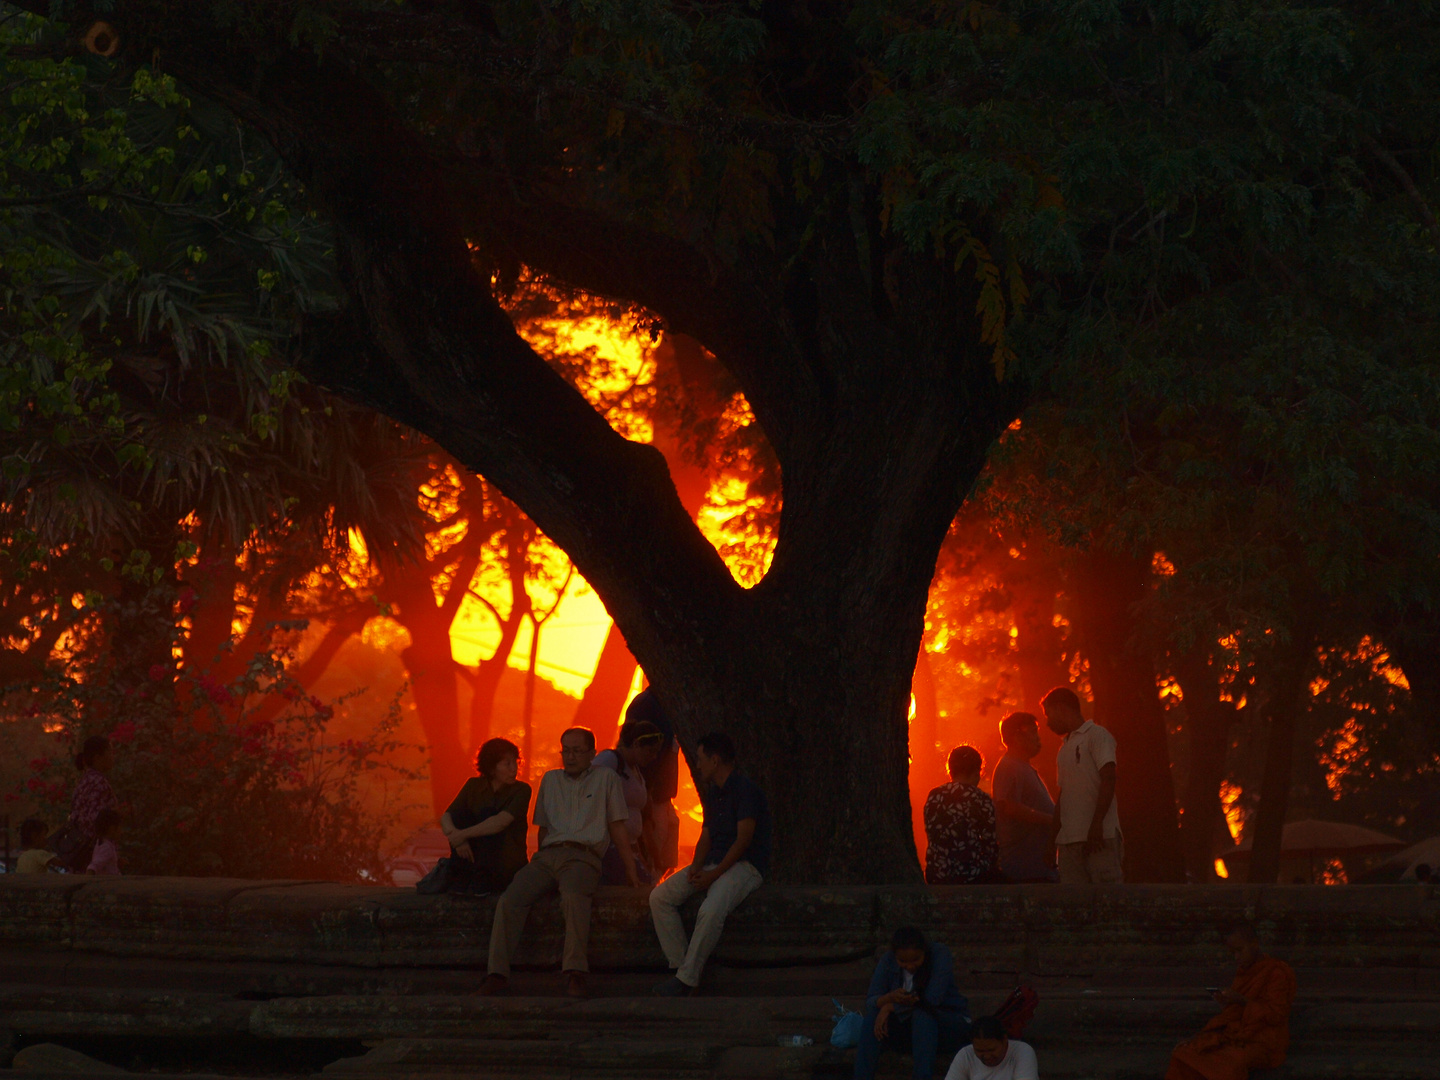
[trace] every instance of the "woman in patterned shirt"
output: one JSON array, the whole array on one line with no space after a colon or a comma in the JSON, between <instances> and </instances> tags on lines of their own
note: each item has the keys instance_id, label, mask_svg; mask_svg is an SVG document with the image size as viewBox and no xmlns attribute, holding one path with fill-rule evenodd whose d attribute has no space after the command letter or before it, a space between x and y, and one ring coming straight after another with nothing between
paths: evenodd
<instances>
[{"instance_id":1,"label":"woman in patterned shirt","mask_svg":"<svg viewBox=\"0 0 1440 1080\"><path fill-rule=\"evenodd\" d=\"M933 790L925 802L924 821L928 842L926 881L933 885L956 885L999 880L997 868L998 848L993 800L978 787L984 759L974 747L962 744L951 751L947 765L951 782Z\"/></svg>"},{"instance_id":2,"label":"woman in patterned shirt","mask_svg":"<svg viewBox=\"0 0 1440 1080\"><path fill-rule=\"evenodd\" d=\"M108 739L99 735L88 737L74 761L81 774L72 797L72 807L67 824L79 841L79 847L64 856L66 864L81 871L88 865L96 839L96 820L103 811L117 809L118 799L106 776L113 764L113 750Z\"/></svg>"}]
</instances>

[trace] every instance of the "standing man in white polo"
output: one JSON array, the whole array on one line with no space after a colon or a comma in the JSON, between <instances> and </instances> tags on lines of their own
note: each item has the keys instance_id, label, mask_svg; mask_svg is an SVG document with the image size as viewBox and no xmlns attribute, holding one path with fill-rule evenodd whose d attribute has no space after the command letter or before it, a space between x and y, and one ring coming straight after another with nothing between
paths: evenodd
<instances>
[{"instance_id":1,"label":"standing man in white polo","mask_svg":"<svg viewBox=\"0 0 1440 1080\"><path fill-rule=\"evenodd\" d=\"M1107 884L1123 882L1123 843L1116 800L1116 741L1108 730L1083 717L1077 695L1068 688L1060 687L1051 690L1041 702L1048 728L1064 739L1056 757L1059 786L1053 828L1058 857L1060 883L1064 884Z\"/></svg>"},{"instance_id":2,"label":"standing man in white polo","mask_svg":"<svg viewBox=\"0 0 1440 1080\"><path fill-rule=\"evenodd\" d=\"M596 740L588 728L567 729L561 736L562 768L548 771L542 779L532 819L539 828L539 851L516 875L497 902L493 919L486 978L478 992L483 995L499 994L508 989L510 965L531 906L542 896L558 889L566 928L562 966L569 997L587 996L588 941L593 897L600 884L602 859L611 842L617 845L630 887L640 887L626 826L630 815L619 776L612 770L593 767Z\"/></svg>"}]
</instances>

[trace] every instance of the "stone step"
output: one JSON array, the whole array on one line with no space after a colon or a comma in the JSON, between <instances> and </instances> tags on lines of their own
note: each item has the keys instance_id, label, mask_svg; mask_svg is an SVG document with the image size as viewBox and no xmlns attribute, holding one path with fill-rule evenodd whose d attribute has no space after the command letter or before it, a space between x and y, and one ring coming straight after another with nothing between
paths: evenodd
<instances>
[{"instance_id":1,"label":"stone step","mask_svg":"<svg viewBox=\"0 0 1440 1080\"><path fill-rule=\"evenodd\" d=\"M0 987L0 1027L22 1035L38 1034L51 1035L69 1034L153 1037L188 1037L241 1034L249 1031L254 1004L223 994L156 990L125 990L106 988L61 988L6 985Z\"/></svg>"},{"instance_id":2,"label":"stone step","mask_svg":"<svg viewBox=\"0 0 1440 1080\"><path fill-rule=\"evenodd\" d=\"M324 1068L328 1077L455 1076L487 1076L566 1077L572 1075L600 1078L707 1078L713 1075L729 1046L725 1042L635 1037L628 1032L622 1036L575 1039L388 1039L362 1057L342 1059Z\"/></svg>"},{"instance_id":3,"label":"stone step","mask_svg":"<svg viewBox=\"0 0 1440 1080\"><path fill-rule=\"evenodd\" d=\"M610 1036L586 1039L462 1040L397 1039L384 1041L363 1055L336 1060L322 1070L332 1080L395 1080L415 1076L443 1080L663 1080L848 1080L853 1070L853 1054L825 1047L726 1046L713 1042ZM1434 1080L1436 1056L1383 1040L1341 1052L1294 1047L1284 1067L1253 1072L1251 1080ZM1045 1080L1154 1080L1163 1073L1168 1057L1167 1047L1129 1048L1086 1046L1037 1049ZM23 1051L5 1075L17 1080L29 1077L69 1077L73 1080L112 1080L126 1071L95 1056L82 1055L62 1045L52 1044ZM879 1077L909 1077L909 1058L888 1053L880 1059ZM226 1070L231 1079L308 1075L306 1070L280 1068L254 1074ZM169 1073L167 1080L215 1080L213 1074ZM942 1075L947 1062L937 1064L937 1075Z\"/></svg>"},{"instance_id":4,"label":"stone step","mask_svg":"<svg viewBox=\"0 0 1440 1080\"><path fill-rule=\"evenodd\" d=\"M744 1049L724 1053L710 1072L685 1074L687 1080L851 1080L853 1065L843 1056L832 1057L813 1048L794 1050L776 1048L772 1051ZM1434 1080L1437 1072L1434 1057L1394 1056L1318 1057L1301 1054L1292 1056L1280 1069L1251 1072L1251 1080ZM1089 1057L1055 1054L1040 1059L1044 1080L1155 1080L1164 1073L1165 1060L1150 1056L1121 1056ZM554 1065L526 1067L516 1072L498 1067L455 1073L424 1073L428 1080L585 1080L620 1080L635 1073L600 1073ZM116 1080L117 1073L109 1070L75 1071L15 1069L4 1072L8 1080ZM882 1057L878 1077L910 1077L908 1059L892 1059ZM215 1073L168 1073L164 1080L216 1080ZM275 1080L273 1075L249 1077L227 1073L227 1080ZM658 1076L681 1078L681 1074L669 1072Z\"/></svg>"},{"instance_id":5,"label":"stone step","mask_svg":"<svg viewBox=\"0 0 1440 1080\"><path fill-rule=\"evenodd\" d=\"M820 964L870 958L897 925L917 925L946 943L972 969L1090 977L1099 972L1124 972L1138 965L1192 972L1216 964L1227 929L1240 922L1256 922L1266 946L1297 966L1440 968L1440 888L1427 885L1321 887L1216 885L783 887L766 884L730 915L716 956L722 963L755 967ZM481 966L485 961L495 897L419 896L412 890L308 882L146 877L98 878L79 875L0 875L0 942L82 952L179 959L387 966ZM644 891L605 887L596 895L590 940L590 963L598 970L663 970ZM560 959L563 924L553 896L535 905L517 962L553 966Z\"/></svg>"},{"instance_id":6,"label":"stone step","mask_svg":"<svg viewBox=\"0 0 1440 1080\"><path fill-rule=\"evenodd\" d=\"M839 1052L823 1045L804 1047L755 1046L727 1047L712 1043L601 1037L587 1040L527 1040L499 1041L387 1039L363 1057L342 1060L325 1068L325 1075L336 1079L423 1076L433 1079L468 1077L542 1077L546 1080L583 1080L626 1077L709 1078L732 1080L783 1080L790 1077L838 1078L852 1075L853 1051ZM1255 1073L1256 1080L1435 1080L1435 1057L1395 1048L1366 1052L1335 1053L1298 1050L1281 1069ZM1045 1080L1151 1080L1163 1074L1168 1061L1169 1047L1036 1049ZM895 1053L881 1056L880 1076L909 1076L909 1059ZM949 1062L939 1063L937 1076Z\"/></svg>"},{"instance_id":7,"label":"stone step","mask_svg":"<svg viewBox=\"0 0 1440 1080\"><path fill-rule=\"evenodd\" d=\"M470 994L483 980L483 967L360 967L348 965L112 956L42 947L7 944L0 948L0 983L48 987L86 987L211 992L220 986L247 1000L320 995L359 995ZM1023 978L1046 996L1056 992L1091 989L1107 993L1139 987L1191 992L1201 986L1227 983L1231 974L1222 963L1183 968L1138 965L1087 972L1046 972L966 968L963 955L957 978L971 998L1004 994ZM705 993L727 997L840 996L856 993L867 984L875 963L873 958L819 965L755 968L712 963L705 972ZM1440 998L1440 968L1318 968L1296 967L1301 988L1339 987L1356 995L1405 993ZM661 973L646 971L607 971L592 975L590 991L597 997L644 997ZM518 968L511 978L516 993L523 996L561 995L563 987L558 970Z\"/></svg>"},{"instance_id":8,"label":"stone step","mask_svg":"<svg viewBox=\"0 0 1440 1080\"><path fill-rule=\"evenodd\" d=\"M602 998L580 1001L551 997L479 997L454 995L334 995L243 1002L225 994L142 990L44 988L0 985L0 1027L24 1036L101 1035L165 1038L244 1034L266 1039L352 1039L423 1038L502 1039L589 1038L620 1030L642 1037L708 1038L720 1030L727 1045L766 1045L783 1035L800 1034L822 1041L828 1036L834 1008L830 997L727 998L706 996L686 999ZM1216 1009L1201 993L1139 987L1130 993L1057 991L1044 994L1026 1036L1037 1045L1065 1046L1081 1040L1097 1045L1170 1045L1185 1033L1200 1029ZM1294 1039L1329 1046L1343 1046L1375 1039L1399 1040L1440 1050L1440 999L1392 995L1380 998L1334 992L1301 995L1291 1016ZM999 997L975 997L972 1013L996 1006ZM860 1010L863 999L848 994L839 999L848 1007Z\"/></svg>"},{"instance_id":9,"label":"stone step","mask_svg":"<svg viewBox=\"0 0 1440 1080\"><path fill-rule=\"evenodd\" d=\"M1435 1058L1398 1048L1366 1053L1333 1054L1295 1051L1279 1069L1251 1071L1250 1080L1434 1080L1436 1072ZM1036 1051L1043 1080L1155 1080L1164 1075L1168 1060L1168 1050L1112 1050L1101 1052L1063 1049ZM809 1075L814 1080L849 1080L853 1074L853 1053L826 1052ZM910 1077L910 1059L895 1055L883 1055L876 1075L880 1077ZM746 1080L779 1080L779 1075L757 1072L748 1075ZM944 1064L937 1066L937 1076L943 1075Z\"/></svg>"}]
</instances>

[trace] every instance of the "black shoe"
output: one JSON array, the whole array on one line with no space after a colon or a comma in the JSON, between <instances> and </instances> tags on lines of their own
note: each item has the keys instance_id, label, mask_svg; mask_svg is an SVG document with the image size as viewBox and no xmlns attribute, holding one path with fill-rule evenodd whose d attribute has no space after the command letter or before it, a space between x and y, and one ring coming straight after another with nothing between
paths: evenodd
<instances>
[{"instance_id":1,"label":"black shoe","mask_svg":"<svg viewBox=\"0 0 1440 1080\"><path fill-rule=\"evenodd\" d=\"M695 994L695 989L684 983L675 976L671 977L653 986L650 991L651 996L664 997L687 997Z\"/></svg>"}]
</instances>

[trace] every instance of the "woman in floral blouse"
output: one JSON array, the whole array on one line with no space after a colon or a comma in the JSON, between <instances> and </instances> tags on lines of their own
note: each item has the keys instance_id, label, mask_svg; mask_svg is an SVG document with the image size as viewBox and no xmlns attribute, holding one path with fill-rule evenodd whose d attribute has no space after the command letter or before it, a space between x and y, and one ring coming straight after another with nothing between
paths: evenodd
<instances>
[{"instance_id":1,"label":"woman in floral blouse","mask_svg":"<svg viewBox=\"0 0 1440 1080\"><path fill-rule=\"evenodd\" d=\"M956 885L999 880L997 868L998 848L993 800L978 787L984 759L974 747L962 744L951 751L947 765L951 782L933 790L926 799L924 821L928 842L926 881L934 885Z\"/></svg>"},{"instance_id":2,"label":"woman in floral blouse","mask_svg":"<svg viewBox=\"0 0 1440 1080\"><path fill-rule=\"evenodd\" d=\"M81 841L79 847L64 857L67 864L83 870L89 862L96 838L96 820L103 811L117 809L118 799L106 776L113 764L113 750L109 741L103 736L95 735L88 738L74 760L81 774L72 797L72 807L67 823Z\"/></svg>"}]
</instances>

